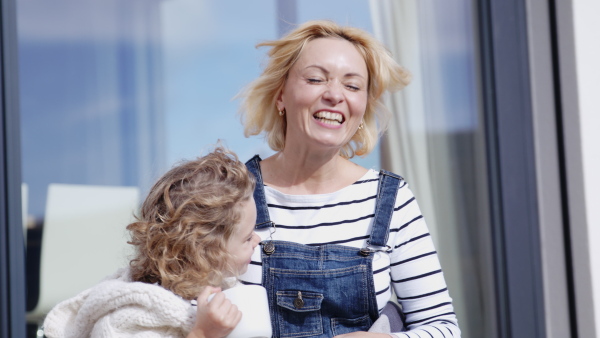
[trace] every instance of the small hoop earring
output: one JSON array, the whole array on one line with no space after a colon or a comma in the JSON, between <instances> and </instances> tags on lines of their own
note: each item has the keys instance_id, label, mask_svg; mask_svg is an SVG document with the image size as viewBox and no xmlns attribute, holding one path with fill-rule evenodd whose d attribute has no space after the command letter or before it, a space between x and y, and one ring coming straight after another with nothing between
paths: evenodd
<instances>
[{"instance_id":1,"label":"small hoop earring","mask_svg":"<svg viewBox=\"0 0 600 338\"><path fill-rule=\"evenodd\" d=\"M364 126L362 120L358 128L360 130L362 130Z\"/></svg>"}]
</instances>

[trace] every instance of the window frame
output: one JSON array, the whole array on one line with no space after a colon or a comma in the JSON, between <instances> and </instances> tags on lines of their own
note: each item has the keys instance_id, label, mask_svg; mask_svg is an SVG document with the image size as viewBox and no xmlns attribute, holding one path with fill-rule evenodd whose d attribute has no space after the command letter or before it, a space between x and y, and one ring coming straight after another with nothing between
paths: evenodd
<instances>
[{"instance_id":1,"label":"window frame","mask_svg":"<svg viewBox=\"0 0 600 338\"><path fill-rule=\"evenodd\" d=\"M488 160L494 263L496 285L498 337L546 337L546 314L544 294L545 283L542 265L542 246L540 213L540 198L537 181L539 174L536 170L536 136L534 132L535 124L531 83L532 68L529 62L530 54L530 43L528 33L528 14L527 2L515 0L484 0L477 3L480 34L480 52L483 108L486 125L486 147ZM555 146L549 151L556 152Z\"/></svg>"},{"instance_id":2,"label":"window frame","mask_svg":"<svg viewBox=\"0 0 600 338\"><path fill-rule=\"evenodd\" d=\"M25 312L25 256L21 209L21 173L18 74L17 32L16 17L16 0L0 0L0 117L0 128L1 132L0 143L1 151L0 162L0 216L0 261L0 336L7 337L26 337Z\"/></svg>"}]
</instances>

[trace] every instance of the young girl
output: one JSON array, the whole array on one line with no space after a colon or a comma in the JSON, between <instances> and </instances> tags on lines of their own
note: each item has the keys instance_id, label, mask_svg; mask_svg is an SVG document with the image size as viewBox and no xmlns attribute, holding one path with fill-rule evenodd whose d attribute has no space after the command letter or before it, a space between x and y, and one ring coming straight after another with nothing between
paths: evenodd
<instances>
[{"instance_id":1,"label":"young girl","mask_svg":"<svg viewBox=\"0 0 600 338\"><path fill-rule=\"evenodd\" d=\"M241 320L241 313L220 290L232 286L238 275L245 272L260 238L254 232L256 209L252 195L255 184L254 178L233 153L218 146L215 151L201 158L178 165L158 180L143 203L138 221L127 226L131 236L130 242L135 248L135 254L128 267L120 270L97 285L55 306L45 319L44 326L45 335L49 337L107 337L137 335L164 337L225 337ZM217 293L209 303L209 295Z\"/></svg>"}]
</instances>

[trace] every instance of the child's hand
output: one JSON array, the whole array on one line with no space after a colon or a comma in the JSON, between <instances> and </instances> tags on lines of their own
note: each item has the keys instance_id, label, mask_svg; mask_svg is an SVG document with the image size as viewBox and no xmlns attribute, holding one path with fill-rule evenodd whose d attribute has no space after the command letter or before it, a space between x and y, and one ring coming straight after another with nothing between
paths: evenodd
<instances>
[{"instance_id":1,"label":"child's hand","mask_svg":"<svg viewBox=\"0 0 600 338\"><path fill-rule=\"evenodd\" d=\"M187 338L219 338L224 337L232 331L241 320L242 314L235 305L230 302L221 291L221 289L213 287L207 286L197 299L197 310L196 323ZM210 302L208 299L212 293L216 293Z\"/></svg>"}]
</instances>

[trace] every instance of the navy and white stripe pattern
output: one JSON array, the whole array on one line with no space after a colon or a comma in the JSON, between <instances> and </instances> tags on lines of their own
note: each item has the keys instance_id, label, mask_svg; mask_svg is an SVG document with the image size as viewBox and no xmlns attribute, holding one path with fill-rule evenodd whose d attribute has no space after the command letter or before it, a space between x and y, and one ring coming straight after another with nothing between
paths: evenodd
<instances>
[{"instance_id":1,"label":"navy and white stripe pattern","mask_svg":"<svg viewBox=\"0 0 600 338\"><path fill-rule=\"evenodd\" d=\"M394 334L399 337L460 337L453 308L436 252L427 227L414 196L404 181L402 180L398 193L391 223L388 244L393 249L391 253L377 252L374 257L373 264L374 281L378 305L380 311L390 298L392 286L407 317L408 332ZM359 181L334 193L315 195L288 195L266 186L265 192L271 220L276 224L276 230L271 234L274 240L290 241L310 245L335 244L363 248L369 236L374 214L379 172L370 169ZM254 253L246 274L240 277L244 284L260 284L262 273L259 245ZM273 229L265 229L256 231L263 240L268 239Z\"/></svg>"}]
</instances>

